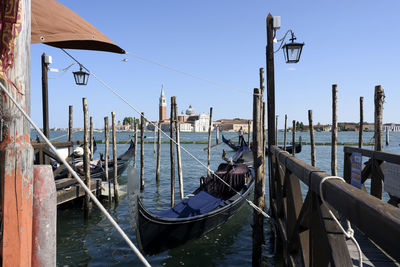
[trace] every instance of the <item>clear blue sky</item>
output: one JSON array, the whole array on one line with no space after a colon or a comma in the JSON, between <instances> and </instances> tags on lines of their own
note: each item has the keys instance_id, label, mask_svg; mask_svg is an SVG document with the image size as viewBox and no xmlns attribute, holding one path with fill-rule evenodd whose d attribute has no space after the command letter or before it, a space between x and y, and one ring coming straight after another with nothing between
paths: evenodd
<instances>
[{"instance_id":1,"label":"clear blue sky","mask_svg":"<svg viewBox=\"0 0 400 267\"><path fill-rule=\"evenodd\" d=\"M264 1L217 0L187 1L182 0L168 1L92 1L64 0L59 1L91 23L126 51L192 74L239 89L238 91L212 85L128 56L104 52L68 50L74 56L152 120L158 119L158 97L163 83L169 105L171 96L176 95L179 111L184 110L191 104L197 112L207 112L212 105L214 119L241 117L252 118L252 89L259 86L259 67L265 67L265 48L266 42L265 19L269 12L275 16L281 16L281 28L277 34L279 39L289 28L294 31L299 41L305 43L301 60L298 64L285 64L282 52L275 53L276 113L279 117L279 127L283 126L284 113L288 115L288 119L302 121L308 125L307 110L312 108L315 122L329 123L331 119L331 84L338 83L338 121L359 121L359 97L364 96L364 119L372 123L374 113L373 106L374 86L380 84L385 88L384 122L399 122L400 78L398 65L400 61L399 47L400 1ZM68 127L68 105L74 105L74 127L83 126L82 109L82 96L88 99L90 115L94 117L95 128L103 128L104 117L115 111L118 121L126 116L139 117L128 106L115 97L91 76L87 87L75 86L71 71L79 69L75 66L59 78L49 80L49 91L50 127ZM44 52L53 57L52 68L64 68L73 62L61 50L41 44L33 44L31 48L31 113L35 122L42 126L40 55ZM48 73L54 77L58 73Z\"/></svg>"}]
</instances>

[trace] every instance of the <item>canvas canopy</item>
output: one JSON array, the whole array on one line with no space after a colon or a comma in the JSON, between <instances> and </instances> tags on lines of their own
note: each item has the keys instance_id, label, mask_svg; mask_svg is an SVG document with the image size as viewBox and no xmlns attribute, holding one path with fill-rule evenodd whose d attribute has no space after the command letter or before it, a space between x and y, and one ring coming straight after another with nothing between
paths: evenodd
<instances>
[{"instance_id":1,"label":"canvas canopy","mask_svg":"<svg viewBox=\"0 0 400 267\"><path fill-rule=\"evenodd\" d=\"M123 54L126 52L113 42L106 36L92 25L77 14L65 6L55 0L31 0L31 43L44 43L44 44L59 48L71 49L94 50L111 52Z\"/></svg>"}]
</instances>

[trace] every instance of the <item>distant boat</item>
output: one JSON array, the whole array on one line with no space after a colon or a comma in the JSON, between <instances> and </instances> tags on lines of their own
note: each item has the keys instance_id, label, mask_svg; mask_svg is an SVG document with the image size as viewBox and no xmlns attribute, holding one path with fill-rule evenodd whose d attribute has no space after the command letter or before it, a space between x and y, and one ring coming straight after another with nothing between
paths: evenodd
<instances>
[{"instance_id":1,"label":"distant boat","mask_svg":"<svg viewBox=\"0 0 400 267\"><path fill-rule=\"evenodd\" d=\"M253 154L248 147L241 147L235 156L239 158L233 164L223 163L219 165L218 169L215 173L234 188L240 194L236 194L231 188L224 184L216 176L200 178L200 186L191 194L185 199L173 207L164 211L154 213L147 210L138 195L136 209L136 231L138 243L141 251L148 255L153 255L168 249L176 247L192 239L198 238L222 224L232 217L246 201L250 194L254 186Z\"/></svg>"},{"instance_id":2,"label":"distant boat","mask_svg":"<svg viewBox=\"0 0 400 267\"><path fill-rule=\"evenodd\" d=\"M234 143L229 139L226 139L223 134L222 137L222 139L225 144L229 146L229 147L235 151L237 151L240 147L238 144ZM302 149L302 146L301 137L300 135L300 139L298 144L296 144L295 149L295 153L300 153ZM287 144L285 152L286 150L288 153L292 153L293 149L293 147L292 145L288 145ZM283 146L278 146L279 148L283 150ZM266 148L266 156L268 153L268 148Z\"/></svg>"},{"instance_id":3,"label":"distant boat","mask_svg":"<svg viewBox=\"0 0 400 267\"><path fill-rule=\"evenodd\" d=\"M117 157L117 176L121 175L126 169L129 163L133 157L135 150L135 146L133 141L131 139L129 148L122 154ZM101 158L100 160L91 161L90 166L90 175L91 179L99 178L104 179L105 177L105 168L104 159ZM77 171L78 175L82 177L84 176L83 172L84 168L83 163L83 158L76 158L71 165L72 168ZM55 179L65 178L68 174L68 170L62 165L54 171ZM108 173L109 177L112 177L114 169L114 165L113 160L109 160L108 165Z\"/></svg>"}]
</instances>

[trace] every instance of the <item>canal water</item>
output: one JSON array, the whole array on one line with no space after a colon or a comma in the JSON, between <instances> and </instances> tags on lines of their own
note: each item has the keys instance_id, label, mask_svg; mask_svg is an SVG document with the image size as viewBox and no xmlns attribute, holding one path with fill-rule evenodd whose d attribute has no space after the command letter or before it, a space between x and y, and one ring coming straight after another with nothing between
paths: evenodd
<instances>
[{"instance_id":1,"label":"canal water","mask_svg":"<svg viewBox=\"0 0 400 267\"><path fill-rule=\"evenodd\" d=\"M139 260L116 231L98 209L94 208L87 223L83 218L83 212L77 207L58 209L57 220L57 266L142 266ZM147 258L152 266L251 266L252 242L252 208L246 204L240 211L225 224L196 240L192 240L181 246ZM152 211L160 211L169 207L170 199L170 173L169 144L162 144L161 153L161 175L159 187L155 183L156 156L152 143L145 143L145 189L142 195L145 206ZM105 204L110 213L136 245L134 202L133 196L123 195L118 206ZM184 188L185 194L189 194L199 186L199 178L208 172L182 150L182 157ZM272 233L268 222L266 220L265 229L266 244L263 248L263 260L266 266L280 266L282 262L280 256L273 255L273 247L269 242ZM322 170L330 172L330 146L316 146L317 167ZM221 160L223 149L227 152L228 157L234 154L226 145L222 144L212 148L211 161L211 168L216 169ZM183 146L205 164L207 164L207 152L203 150L207 144L183 144ZM400 154L400 132L390 134L390 145L383 148L387 152ZM181 142L201 141L206 142L208 138L207 133L181 133ZM338 132L338 142L358 143L358 132ZM315 138L317 143L328 143L331 139L331 132L317 132ZM303 145L302 152L295 156L310 164L310 145ZM338 146L338 174L343 175L343 146ZM65 131L51 131L51 139L65 141L67 137ZM133 132L117 132L117 141L128 141ZM303 142L309 142L309 134L305 132L297 132L297 140L301 135ZM373 132L365 132L364 137L364 142L373 142ZM117 144L118 154L122 153L128 148L129 144ZM224 132L225 137L237 140L237 133ZM176 196L175 202L179 201L179 187L177 178L175 178L176 184L175 190ZM104 140L104 132L94 132L96 140ZM146 142L150 142L154 140L153 132L146 132ZM104 144L98 144L98 149L94 157L99 158L99 152L104 152ZM83 140L83 132L77 132L73 136L74 140ZM120 184L127 184L126 172L119 178ZM278 132L278 142L283 142L283 132ZM140 165L140 146L137 151L138 169ZM36 138L36 132L32 131L32 138ZM215 143L215 131L211 142ZM268 183L266 183L266 191L268 194ZM163 135L162 141L168 141ZM288 134L289 141L292 135ZM371 149L374 147L365 147Z\"/></svg>"}]
</instances>

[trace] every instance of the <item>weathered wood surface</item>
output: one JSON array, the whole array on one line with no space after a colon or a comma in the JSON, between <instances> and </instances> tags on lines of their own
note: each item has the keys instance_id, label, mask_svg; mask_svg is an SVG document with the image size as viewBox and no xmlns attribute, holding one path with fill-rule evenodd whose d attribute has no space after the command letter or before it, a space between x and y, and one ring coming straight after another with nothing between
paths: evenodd
<instances>
[{"instance_id":1,"label":"weathered wood surface","mask_svg":"<svg viewBox=\"0 0 400 267\"><path fill-rule=\"evenodd\" d=\"M175 96L171 96L171 103L170 122L170 162L171 166L170 170L171 176L171 183L170 189L171 187L171 197L170 195L171 207L175 206L174 205L175 191L174 183L175 185L175 163L174 148L174 144L172 140L174 139L174 129L173 125L175 120L174 111L175 104L174 106L174 104L176 100Z\"/></svg>"},{"instance_id":2,"label":"weathered wood surface","mask_svg":"<svg viewBox=\"0 0 400 267\"><path fill-rule=\"evenodd\" d=\"M160 180L160 175L161 157L161 123L159 120L158 125L157 143L157 154L156 177L156 183L158 184Z\"/></svg>"},{"instance_id":3,"label":"weathered wood surface","mask_svg":"<svg viewBox=\"0 0 400 267\"><path fill-rule=\"evenodd\" d=\"M337 85L333 83L332 88L332 126L331 153L331 174L334 176L338 175L337 174L337 130L338 132L337 125Z\"/></svg>"},{"instance_id":4,"label":"weathered wood surface","mask_svg":"<svg viewBox=\"0 0 400 267\"><path fill-rule=\"evenodd\" d=\"M2 206L1 219L2 240L0 247L2 255L0 265L5 266L31 266L32 241L33 161L33 150L29 142L30 134L30 126L21 113L0 88L0 119L3 119L0 149L0 170L1 194L0 201ZM31 19L30 1L26 0L19 1L0 1L4 10L15 10L17 14L9 13L10 17L5 21L3 17L2 34L2 60L10 60L12 64L2 64L0 82L15 99L18 104L29 113L30 109L30 39ZM8 77L17 87L8 82L4 75ZM8 48L11 54L7 53Z\"/></svg>"},{"instance_id":5,"label":"weathered wood surface","mask_svg":"<svg viewBox=\"0 0 400 267\"><path fill-rule=\"evenodd\" d=\"M343 216L348 219L388 254L396 260L400 259L398 240L400 240L400 209L392 206L348 184L336 179L332 179L327 181L323 184L322 189L325 199L329 204ZM328 174L311 166L281 150L277 147L273 145L272 152L279 162L285 163L284 166L310 188L315 194L319 195L319 187L321 182L324 177L328 176ZM274 191L278 190L276 194L279 194L279 186L273 185Z\"/></svg>"},{"instance_id":6,"label":"weathered wood surface","mask_svg":"<svg viewBox=\"0 0 400 267\"><path fill-rule=\"evenodd\" d=\"M82 100L83 104L84 122L84 154L83 159L85 178L85 183L87 187L90 187L91 183L90 168L90 159L89 142L88 138L89 132L89 122L88 107L87 100L88 99L84 98ZM91 209L91 203L89 194L85 193L84 212L85 219L86 217L87 219Z\"/></svg>"},{"instance_id":7,"label":"weathered wood surface","mask_svg":"<svg viewBox=\"0 0 400 267\"><path fill-rule=\"evenodd\" d=\"M213 109L211 106L210 109L209 125L208 132L208 140L207 157L207 166L208 170L207 171L209 177L210 175L210 169L211 151L211 142L212 124L212 113Z\"/></svg>"},{"instance_id":8,"label":"weathered wood surface","mask_svg":"<svg viewBox=\"0 0 400 267\"><path fill-rule=\"evenodd\" d=\"M144 114L142 111L141 115L141 119L140 122L141 122L140 127L141 137L140 142L141 140L140 145L141 149L139 150L141 151L140 158L140 190L143 191L144 189L145 180L144 173L144 166L145 162L144 155L144 150L145 128L145 121Z\"/></svg>"},{"instance_id":9,"label":"weathered wood surface","mask_svg":"<svg viewBox=\"0 0 400 267\"><path fill-rule=\"evenodd\" d=\"M363 266L368 267L376 266L377 267L391 267L400 266L398 262L389 257L380 249L365 235L357 229L353 229L355 230L354 236L358 243L361 249L362 253ZM351 239L347 239L346 241L350 254L352 260L353 266L359 266L359 253L355 244Z\"/></svg>"},{"instance_id":10,"label":"weathered wood surface","mask_svg":"<svg viewBox=\"0 0 400 267\"><path fill-rule=\"evenodd\" d=\"M253 97L253 139L252 146L254 161L255 179L254 200L254 204L262 210L265 208L265 186L264 165L264 161L263 157L265 156L263 140L263 136L264 138L262 126L263 125L262 118L263 105L260 89L256 88L255 87ZM262 244L264 240L263 229L264 216L254 209L253 216L253 251L252 258L253 266L261 266L261 260Z\"/></svg>"},{"instance_id":11,"label":"weathered wood surface","mask_svg":"<svg viewBox=\"0 0 400 267\"><path fill-rule=\"evenodd\" d=\"M73 200L80 197L85 196L85 191L81 185L76 182L75 178L66 178L64 179L56 180L57 196L57 205ZM93 179L90 183L90 188L92 192L100 192L101 190L101 179Z\"/></svg>"},{"instance_id":12,"label":"weathered wood surface","mask_svg":"<svg viewBox=\"0 0 400 267\"><path fill-rule=\"evenodd\" d=\"M113 155L113 175L114 195L114 200L117 204L119 201L119 197L118 174L118 169L117 154L117 150L116 131L115 112L113 112L111 113L112 117L112 135Z\"/></svg>"},{"instance_id":13,"label":"weathered wood surface","mask_svg":"<svg viewBox=\"0 0 400 267\"><path fill-rule=\"evenodd\" d=\"M363 114L363 102L364 98L362 97L360 97L360 114L359 131L359 142L358 147L360 148L362 147L363 137L364 124L363 119L364 121Z\"/></svg>"}]
</instances>

